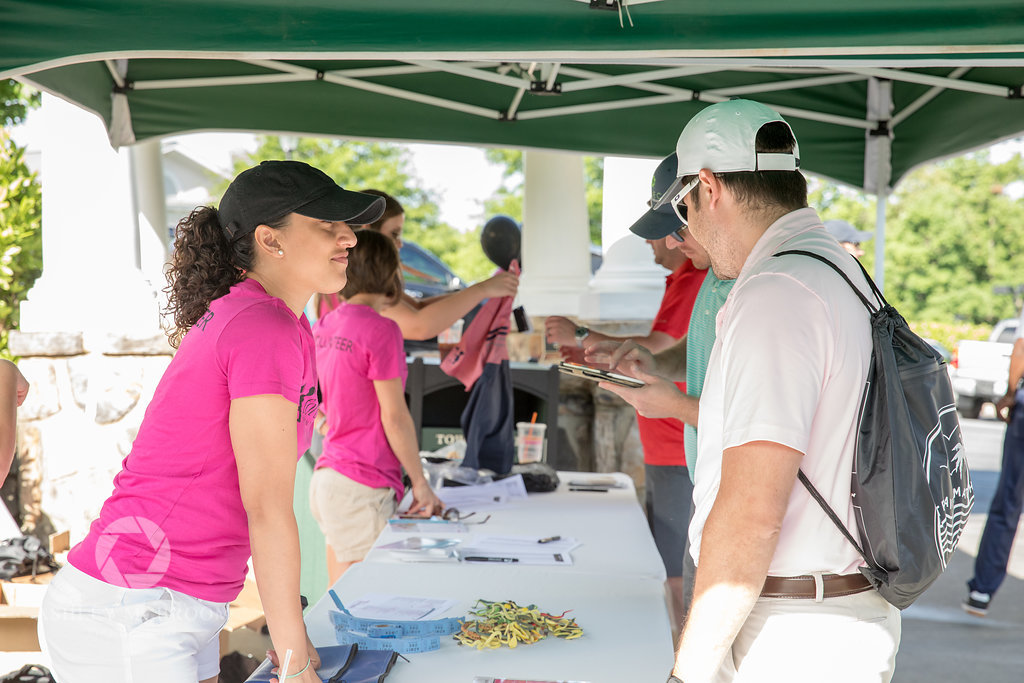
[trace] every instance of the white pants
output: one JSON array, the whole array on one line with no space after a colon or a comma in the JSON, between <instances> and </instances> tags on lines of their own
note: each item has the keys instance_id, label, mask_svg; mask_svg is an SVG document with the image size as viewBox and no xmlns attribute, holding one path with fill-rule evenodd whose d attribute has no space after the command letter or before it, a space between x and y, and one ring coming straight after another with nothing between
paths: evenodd
<instances>
[{"instance_id":1,"label":"white pants","mask_svg":"<svg viewBox=\"0 0 1024 683\"><path fill-rule=\"evenodd\" d=\"M43 651L48 655L55 679L70 683L183 683L208 679L219 674L219 632L227 621L228 605L202 600L165 588L139 589L121 588L96 579L67 564L57 574L47 589L40 611L38 634Z\"/></svg>"},{"instance_id":2,"label":"white pants","mask_svg":"<svg viewBox=\"0 0 1024 683\"><path fill-rule=\"evenodd\" d=\"M853 595L826 599L820 602L809 599L759 599L742 627L715 678L715 683L771 683L782 680L788 683L845 683L888 683L892 677L901 635L901 616L899 610L888 603L874 589Z\"/></svg>"}]
</instances>

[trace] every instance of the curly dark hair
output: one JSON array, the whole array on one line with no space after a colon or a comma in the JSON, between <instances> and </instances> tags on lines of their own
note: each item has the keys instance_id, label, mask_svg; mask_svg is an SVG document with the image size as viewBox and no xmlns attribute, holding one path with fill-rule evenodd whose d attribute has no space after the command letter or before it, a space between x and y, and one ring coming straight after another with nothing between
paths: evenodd
<instances>
[{"instance_id":1,"label":"curly dark hair","mask_svg":"<svg viewBox=\"0 0 1024 683\"><path fill-rule=\"evenodd\" d=\"M230 241L222 228L217 210L207 205L195 209L177 224L172 262L167 274L168 284L164 290L168 295L168 304L165 313L173 318L174 328L167 332L170 344L177 348L185 334L207 310L213 300L227 294L231 286L241 281L253 264L254 250L254 233L248 232ZM280 228L286 223L286 216L266 223L269 227Z\"/></svg>"},{"instance_id":2,"label":"curly dark hair","mask_svg":"<svg viewBox=\"0 0 1024 683\"><path fill-rule=\"evenodd\" d=\"M393 301L401 295L403 288L398 251L393 240L371 228L365 228L355 231L357 243L349 249L346 284L339 294L347 299L359 293L383 294Z\"/></svg>"}]
</instances>

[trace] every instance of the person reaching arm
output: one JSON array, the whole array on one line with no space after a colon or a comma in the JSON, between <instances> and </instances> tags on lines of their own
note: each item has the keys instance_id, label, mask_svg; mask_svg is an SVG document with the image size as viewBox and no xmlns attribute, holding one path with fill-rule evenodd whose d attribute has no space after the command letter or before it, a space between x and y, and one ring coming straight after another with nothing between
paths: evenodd
<instances>
[{"instance_id":1,"label":"person reaching arm","mask_svg":"<svg viewBox=\"0 0 1024 683\"><path fill-rule=\"evenodd\" d=\"M10 469L15 454L16 438L17 408L23 404L30 386L25 378L14 363L5 359L0 359L0 485L2 485Z\"/></svg>"}]
</instances>

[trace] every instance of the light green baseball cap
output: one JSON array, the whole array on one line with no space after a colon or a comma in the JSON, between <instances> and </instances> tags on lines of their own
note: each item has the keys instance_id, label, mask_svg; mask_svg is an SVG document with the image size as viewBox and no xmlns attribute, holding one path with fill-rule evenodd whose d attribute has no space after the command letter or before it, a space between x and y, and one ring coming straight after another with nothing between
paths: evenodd
<instances>
[{"instance_id":1,"label":"light green baseball cap","mask_svg":"<svg viewBox=\"0 0 1024 683\"><path fill-rule=\"evenodd\" d=\"M792 153L756 153L755 140L758 132L766 123L779 122L789 126L779 113L764 104L750 100L737 99L714 104L698 112L687 124L677 140L676 151L679 162L676 181L652 208L657 208L669 202L682 189L682 177L696 174L704 167L715 173L725 173L751 171L797 171L799 167L799 148L796 144Z\"/></svg>"}]
</instances>

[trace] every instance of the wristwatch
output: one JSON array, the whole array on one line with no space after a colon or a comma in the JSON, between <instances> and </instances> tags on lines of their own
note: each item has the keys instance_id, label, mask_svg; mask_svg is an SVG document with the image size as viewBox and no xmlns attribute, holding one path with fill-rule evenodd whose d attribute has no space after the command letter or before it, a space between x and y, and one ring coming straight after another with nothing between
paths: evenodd
<instances>
[{"instance_id":1,"label":"wristwatch","mask_svg":"<svg viewBox=\"0 0 1024 683\"><path fill-rule=\"evenodd\" d=\"M590 329L584 326L576 326L574 334L574 339L577 346L582 346L583 342L590 333Z\"/></svg>"}]
</instances>

